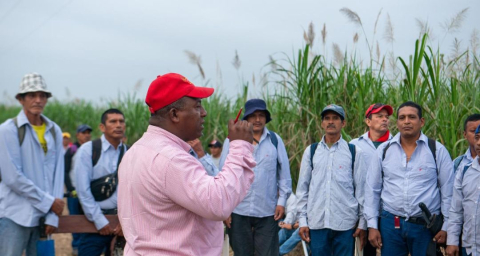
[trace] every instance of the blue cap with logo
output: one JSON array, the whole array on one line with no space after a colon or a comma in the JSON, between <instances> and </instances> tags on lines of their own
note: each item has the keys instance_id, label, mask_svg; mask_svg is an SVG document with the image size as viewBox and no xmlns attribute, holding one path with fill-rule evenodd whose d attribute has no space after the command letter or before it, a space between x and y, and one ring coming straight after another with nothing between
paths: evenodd
<instances>
[{"instance_id":1,"label":"blue cap with logo","mask_svg":"<svg viewBox=\"0 0 480 256\"><path fill-rule=\"evenodd\" d=\"M86 124L81 124L83 125L79 125L77 128L77 133L81 133L86 131L88 130L93 131L91 127L90 126Z\"/></svg>"},{"instance_id":2,"label":"blue cap with logo","mask_svg":"<svg viewBox=\"0 0 480 256\"><path fill-rule=\"evenodd\" d=\"M343 121L345 118L345 113L344 109L340 106L335 104L329 104L323 109L321 113L321 117L323 118L325 113L329 111L330 111L334 112L340 116Z\"/></svg>"}]
</instances>

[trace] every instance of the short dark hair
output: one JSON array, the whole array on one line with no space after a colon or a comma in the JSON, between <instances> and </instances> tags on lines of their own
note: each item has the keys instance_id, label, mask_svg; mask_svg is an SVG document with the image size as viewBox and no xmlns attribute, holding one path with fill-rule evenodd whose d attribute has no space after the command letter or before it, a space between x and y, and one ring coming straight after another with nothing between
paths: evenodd
<instances>
[{"instance_id":1,"label":"short dark hair","mask_svg":"<svg viewBox=\"0 0 480 256\"><path fill-rule=\"evenodd\" d=\"M465 121L464 124L464 131L466 131L467 125L468 122L472 122L480 120L480 114L473 114L469 116L468 116Z\"/></svg>"},{"instance_id":2,"label":"short dark hair","mask_svg":"<svg viewBox=\"0 0 480 256\"><path fill-rule=\"evenodd\" d=\"M118 109L114 108L111 108L107 110L101 115L101 123L105 125L106 123L108 113L109 114L121 114L124 118L124 114Z\"/></svg>"},{"instance_id":3,"label":"short dark hair","mask_svg":"<svg viewBox=\"0 0 480 256\"><path fill-rule=\"evenodd\" d=\"M413 107L417 109L417 113L420 119L422 118L422 107L416 103L412 101L407 101L400 105L397 110L397 118L398 120L399 111L401 108L406 107Z\"/></svg>"}]
</instances>

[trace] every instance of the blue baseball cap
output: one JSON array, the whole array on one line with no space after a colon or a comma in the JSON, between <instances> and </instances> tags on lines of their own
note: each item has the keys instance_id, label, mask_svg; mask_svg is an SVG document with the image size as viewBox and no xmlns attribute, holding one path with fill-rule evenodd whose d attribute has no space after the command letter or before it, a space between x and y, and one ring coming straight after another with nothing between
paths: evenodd
<instances>
[{"instance_id":1,"label":"blue baseball cap","mask_svg":"<svg viewBox=\"0 0 480 256\"><path fill-rule=\"evenodd\" d=\"M343 108L342 107L335 104L329 104L323 109L321 113L321 117L323 118L325 113L329 111L331 111L339 115L343 121L345 118L345 112Z\"/></svg>"},{"instance_id":2,"label":"blue baseball cap","mask_svg":"<svg viewBox=\"0 0 480 256\"><path fill-rule=\"evenodd\" d=\"M86 131L88 130L93 131L91 127L86 124L81 124L83 125L79 125L77 128L77 133L81 133Z\"/></svg>"},{"instance_id":3,"label":"blue baseball cap","mask_svg":"<svg viewBox=\"0 0 480 256\"><path fill-rule=\"evenodd\" d=\"M480 133L480 125L476 128L475 133L476 134Z\"/></svg>"},{"instance_id":4,"label":"blue baseball cap","mask_svg":"<svg viewBox=\"0 0 480 256\"><path fill-rule=\"evenodd\" d=\"M245 104L245 111L242 120L246 120L248 116L252 114L256 111L262 111L266 112L266 123L270 122L272 120L271 117L270 112L267 110L265 101L260 99L250 99L252 100L248 100Z\"/></svg>"}]
</instances>

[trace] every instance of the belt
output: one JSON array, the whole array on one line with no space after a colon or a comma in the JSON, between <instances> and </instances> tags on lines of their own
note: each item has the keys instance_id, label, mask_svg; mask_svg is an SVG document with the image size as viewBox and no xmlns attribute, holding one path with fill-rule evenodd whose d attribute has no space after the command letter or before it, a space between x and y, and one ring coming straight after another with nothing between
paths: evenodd
<instances>
[{"instance_id":1,"label":"belt","mask_svg":"<svg viewBox=\"0 0 480 256\"><path fill-rule=\"evenodd\" d=\"M104 215L116 215L117 213L117 208L113 208L115 209L105 209L107 210L103 209L101 210Z\"/></svg>"},{"instance_id":2,"label":"belt","mask_svg":"<svg viewBox=\"0 0 480 256\"><path fill-rule=\"evenodd\" d=\"M411 217L406 220L406 222L407 222L420 225L425 225L427 224L425 220L424 221L423 217ZM396 216L402 219L406 219L406 217L398 216Z\"/></svg>"}]
</instances>

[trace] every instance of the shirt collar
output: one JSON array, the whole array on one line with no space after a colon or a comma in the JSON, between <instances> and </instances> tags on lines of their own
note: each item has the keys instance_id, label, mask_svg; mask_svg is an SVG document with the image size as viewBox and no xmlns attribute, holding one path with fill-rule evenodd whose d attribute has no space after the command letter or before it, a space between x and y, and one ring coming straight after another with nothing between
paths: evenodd
<instances>
[{"instance_id":1,"label":"shirt collar","mask_svg":"<svg viewBox=\"0 0 480 256\"><path fill-rule=\"evenodd\" d=\"M113 145L111 145L111 143L107 140L106 139L104 134L103 133L101 137L102 145L102 152L103 152L107 151L111 146L113 150L114 149ZM119 145L117 148L117 149L121 147L122 145L123 147L123 143L121 141Z\"/></svg>"},{"instance_id":2,"label":"shirt collar","mask_svg":"<svg viewBox=\"0 0 480 256\"><path fill-rule=\"evenodd\" d=\"M400 145L400 132L398 132L390 141L392 142L390 143L394 143L394 142ZM419 139L418 138L417 143L418 141L422 141L426 144L428 144L428 137L421 132Z\"/></svg>"},{"instance_id":3,"label":"shirt collar","mask_svg":"<svg viewBox=\"0 0 480 256\"><path fill-rule=\"evenodd\" d=\"M332 146L333 146L341 142L343 139L342 135L341 135L339 140L332 144ZM327 146L326 142L325 141L325 135L323 135L322 140L319 142L321 143L326 146Z\"/></svg>"},{"instance_id":4,"label":"shirt collar","mask_svg":"<svg viewBox=\"0 0 480 256\"><path fill-rule=\"evenodd\" d=\"M477 155L473 160L471 166L472 167L476 169L476 170L480 170L480 163L479 165L478 160L479 156Z\"/></svg>"},{"instance_id":5,"label":"shirt collar","mask_svg":"<svg viewBox=\"0 0 480 256\"><path fill-rule=\"evenodd\" d=\"M147 133L153 133L161 136L165 138L176 144L180 147L186 152L188 153L190 151L191 147L190 145L175 135L159 127L151 125L149 125L147 129Z\"/></svg>"},{"instance_id":6,"label":"shirt collar","mask_svg":"<svg viewBox=\"0 0 480 256\"><path fill-rule=\"evenodd\" d=\"M468 160L473 162L473 160L471 154L470 148L468 148L465 154L465 156L467 159Z\"/></svg>"},{"instance_id":7,"label":"shirt collar","mask_svg":"<svg viewBox=\"0 0 480 256\"><path fill-rule=\"evenodd\" d=\"M17 116L17 121L18 127L20 127L26 124L31 126L31 124L29 122L23 109L22 109L18 115ZM46 130L48 130L52 128L53 124L53 122L45 116L42 114L41 113L41 117L44 122L45 122L46 126Z\"/></svg>"}]
</instances>

